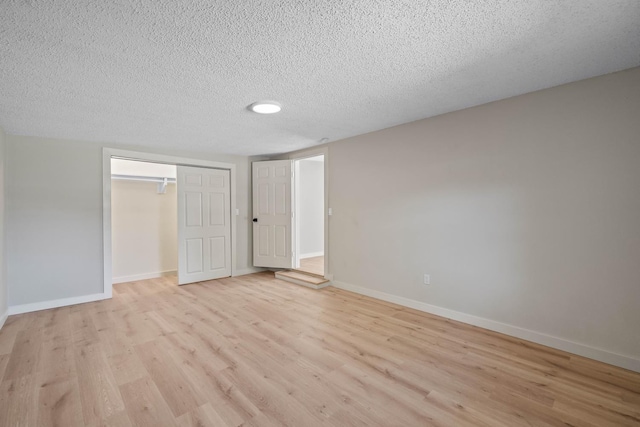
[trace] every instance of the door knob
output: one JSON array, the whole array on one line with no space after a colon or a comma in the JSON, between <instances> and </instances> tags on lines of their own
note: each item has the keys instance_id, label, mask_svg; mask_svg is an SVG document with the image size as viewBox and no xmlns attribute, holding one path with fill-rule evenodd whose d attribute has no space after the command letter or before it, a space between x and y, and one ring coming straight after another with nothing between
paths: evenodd
<instances>
[{"instance_id":1,"label":"door knob","mask_svg":"<svg viewBox=\"0 0 640 427\"><path fill-rule=\"evenodd\" d=\"M258 222L258 218L253 218L253 222L257 223Z\"/></svg>"}]
</instances>

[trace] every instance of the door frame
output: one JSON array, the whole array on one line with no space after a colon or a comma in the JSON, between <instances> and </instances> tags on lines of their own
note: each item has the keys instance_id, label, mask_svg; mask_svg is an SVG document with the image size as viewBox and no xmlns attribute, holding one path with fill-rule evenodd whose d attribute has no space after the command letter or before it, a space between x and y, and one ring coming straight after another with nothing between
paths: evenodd
<instances>
[{"instance_id":1,"label":"door frame","mask_svg":"<svg viewBox=\"0 0 640 427\"><path fill-rule=\"evenodd\" d=\"M324 279L333 280L333 275L330 269L329 256L329 235L330 217L329 213L330 208L329 201L329 146L322 146L299 151L288 153L286 158L294 161L295 166L295 160L303 160L307 158L323 155L324 157L324 244ZM297 227L298 221L298 214L296 211L295 218L295 228ZM296 246L299 246L299 240L296 234ZM296 252L299 252L299 247L295 247ZM297 189L294 189L294 196L297 192ZM296 199L294 206L299 203ZM298 178L295 176L294 181Z\"/></svg>"},{"instance_id":2,"label":"door frame","mask_svg":"<svg viewBox=\"0 0 640 427\"><path fill-rule=\"evenodd\" d=\"M115 157L129 160L176 165L200 167L229 170L230 174L231 220L231 277L236 275L237 250L236 237L237 218L236 197L236 164L167 155L103 147L103 213L102 217L103 227L103 290L105 298L111 298L113 285L112 278L112 234L111 211L111 159Z\"/></svg>"}]
</instances>

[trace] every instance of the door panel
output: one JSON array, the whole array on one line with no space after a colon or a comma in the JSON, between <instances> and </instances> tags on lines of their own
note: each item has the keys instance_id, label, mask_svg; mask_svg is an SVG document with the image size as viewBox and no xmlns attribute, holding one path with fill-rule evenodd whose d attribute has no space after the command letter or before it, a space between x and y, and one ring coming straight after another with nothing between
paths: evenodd
<instances>
[{"instance_id":1,"label":"door panel","mask_svg":"<svg viewBox=\"0 0 640 427\"><path fill-rule=\"evenodd\" d=\"M225 246L226 240L224 236L214 237L209 240L210 244L211 268L213 270L224 268L226 264L225 253Z\"/></svg>"},{"instance_id":2,"label":"door panel","mask_svg":"<svg viewBox=\"0 0 640 427\"><path fill-rule=\"evenodd\" d=\"M270 211L269 206L270 193L269 195L270 185L267 183L262 183L258 185L258 204L257 202L258 210L258 215L269 215Z\"/></svg>"},{"instance_id":3,"label":"door panel","mask_svg":"<svg viewBox=\"0 0 640 427\"><path fill-rule=\"evenodd\" d=\"M225 211L226 213L224 194L222 193L210 193L210 212L209 225L212 226L220 225L224 225L225 221Z\"/></svg>"},{"instance_id":4,"label":"door panel","mask_svg":"<svg viewBox=\"0 0 640 427\"><path fill-rule=\"evenodd\" d=\"M287 254L287 230L285 226L279 225L274 226L275 242L275 251L276 257L285 257Z\"/></svg>"},{"instance_id":5,"label":"door panel","mask_svg":"<svg viewBox=\"0 0 640 427\"><path fill-rule=\"evenodd\" d=\"M254 162L252 166L253 176L253 207L254 217L253 235L254 243L254 266L278 268L293 268L293 262L292 180L292 161L288 160Z\"/></svg>"},{"instance_id":6,"label":"door panel","mask_svg":"<svg viewBox=\"0 0 640 427\"><path fill-rule=\"evenodd\" d=\"M198 273L203 272L203 247L201 238L194 238L192 239L187 239L186 255L187 261L187 273Z\"/></svg>"},{"instance_id":7,"label":"door panel","mask_svg":"<svg viewBox=\"0 0 640 427\"><path fill-rule=\"evenodd\" d=\"M258 242L259 251L258 255L263 257L269 256L269 248L271 245L269 235L270 226L266 226L258 225L259 243Z\"/></svg>"},{"instance_id":8,"label":"door panel","mask_svg":"<svg viewBox=\"0 0 640 427\"><path fill-rule=\"evenodd\" d=\"M230 171L224 170L178 166L177 171L178 195L178 283L183 284L231 276L231 240Z\"/></svg>"},{"instance_id":9,"label":"door panel","mask_svg":"<svg viewBox=\"0 0 640 427\"><path fill-rule=\"evenodd\" d=\"M201 193L187 192L185 194L185 208L184 208L186 219L186 227L202 227L202 210L203 210Z\"/></svg>"}]
</instances>

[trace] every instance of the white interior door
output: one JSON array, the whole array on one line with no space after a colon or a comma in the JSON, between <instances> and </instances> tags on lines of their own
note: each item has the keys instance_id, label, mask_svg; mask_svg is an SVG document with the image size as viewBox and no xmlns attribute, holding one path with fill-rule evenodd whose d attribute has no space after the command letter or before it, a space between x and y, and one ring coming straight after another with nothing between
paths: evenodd
<instances>
[{"instance_id":1,"label":"white interior door","mask_svg":"<svg viewBox=\"0 0 640 427\"><path fill-rule=\"evenodd\" d=\"M253 258L254 266L277 268L293 268L294 259L293 248L292 178L292 160L287 160L252 162L253 184Z\"/></svg>"},{"instance_id":2,"label":"white interior door","mask_svg":"<svg viewBox=\"0 0 640 427\"><path fill-rule=\"evenodd\" d=\"M231 276L231 224L230 187L230 170L225 170L183 166L177 166L178 222L178 281L180 285L190 283Z\"/></svg>"}]
</instances>

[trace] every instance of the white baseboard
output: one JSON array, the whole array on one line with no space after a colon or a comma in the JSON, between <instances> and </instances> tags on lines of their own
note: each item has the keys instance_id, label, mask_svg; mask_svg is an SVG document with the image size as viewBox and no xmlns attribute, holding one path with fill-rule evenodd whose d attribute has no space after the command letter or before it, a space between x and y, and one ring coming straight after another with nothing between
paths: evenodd
<instances>
[{"instance_id":1,"label":"white baseboard","mask_svg":"<svg viewBox=\"0 0 640 427\"><path fill-rule=\"evenodd\" d=\"M113 284L130 282L142 280L153 279L177 274L177 270L167 270L169 271L147 273L125 276L114 277L112 280Z\"/></svg>"},{"instance_id":2,"label":"white baseboard","mask_svg":"<svg viewBox=\"0 0 640 427\"><path fill-rule=\"evenodd\" d=\"M8 307L6 311L5 309L4 315L3 313L0 317L0 329L2 328L5 322L8 317L9 313L9 311Z\"/></svg>"},{"instance_id":3,"label":"white baseboard","mask_svg":"<svg viewBox=\"0 0 640 427\"><path fill-rule=\"evenodd\" d=\"M429 313L508 335L585 357L634 371L640 373L640 360L631 356L619 354L538 332L480 317L463 313L403 297L393 295L359 286L333 280L332 285L335 287L371 297Z\"/></svg>"},{"instance_id":4,"label":"white baseboard","mask_svg":"<svg viewBox=\"0 0 640 427\"><path fill-rule=\"evenodd\" d=\"M257 267L249 267L251 268L241 269L236 269L234 272L233 277L256 273L268 270L267 268Z\"/></svg>"},{"instance_id":5,"label":"white baseboard","mask_svg":"<svg viewBox=\"0 0 640 427\"><path fill-rule=\"evenodd\" d=\"M83 296L59 299L20 305L10 306L8 310L8 314L11 315L26 313L54 308L79 304L97 301L110 298L109 296L103 293L88 295Z\"/></svg>"},{"instance_id":6,"label":"white baseboard","mask_svg":"<svg viewBox=\"0 0 640 427\"><path fill-rule=\"evenodd\" d=\"M322 251L318 252L315 252L303 254L300 254L298 258L303 259L315 257L324 256L324 252Z\"/></svg>"}]
</instances>

